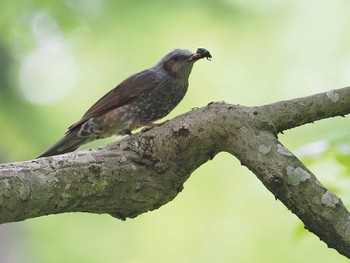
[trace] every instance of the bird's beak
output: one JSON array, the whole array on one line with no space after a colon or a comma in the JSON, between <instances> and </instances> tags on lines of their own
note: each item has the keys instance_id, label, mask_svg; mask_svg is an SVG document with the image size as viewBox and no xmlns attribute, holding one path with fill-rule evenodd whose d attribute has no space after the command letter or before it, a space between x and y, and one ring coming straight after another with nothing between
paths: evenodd
<instances>
[{"instance_id":1,"label":"bird's beak","mask_svg":"<svg viewBox=\"0 0 350 263\"><path fill-rule=\"evenodd\" d=\"M209 51L203 48L198 48L196 53L195 53L191 56L190 56L188 60L191 61L196 61L203 58L208 58L206 59L211 60L212 57Z\"/></svg>"}]
</instances>

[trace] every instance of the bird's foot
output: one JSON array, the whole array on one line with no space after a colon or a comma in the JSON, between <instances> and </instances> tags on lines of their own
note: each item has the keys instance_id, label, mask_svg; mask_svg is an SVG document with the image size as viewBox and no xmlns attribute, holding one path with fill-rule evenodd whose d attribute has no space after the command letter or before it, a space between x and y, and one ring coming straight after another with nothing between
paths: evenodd
<instances>
[{"instance_id":1,"label":"bird's foot","mask_svg":"<svg viewBox=\"0 0 350 263\"><path fill-rule=\"evenodd\" d=\"M141 130L142 134L144 132L146 132L150 130L154 127L161 126L167 122L169 121L167 120L161 123L148 123L143 125L147 127L145 127Z\"/></svg>"},{"instance_id":2,"label":"bird's foot","mask_svg":"<svg viewBox=\"0 0 350 263\"><path fill-rule=\"evenodd\" d=\"M131 130L130 129L126 129L122 131L118 134L123 135L127 135L131 136L132 134Z\"/></svg>"}]
</instances>

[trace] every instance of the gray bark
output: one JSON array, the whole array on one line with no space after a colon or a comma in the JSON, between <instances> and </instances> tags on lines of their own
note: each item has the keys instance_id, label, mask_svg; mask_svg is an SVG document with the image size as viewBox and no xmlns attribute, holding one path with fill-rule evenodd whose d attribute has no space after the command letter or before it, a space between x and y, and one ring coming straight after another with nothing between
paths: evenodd
<instances>
[{"instance_id":1,"label":"gray bark","mask_svg":"<svg viewBox=\"0 0 350 263\"><path fill-rule=\"evenodd\" d=\"M235 156L259 178L269 191L303 221L307 229L315 234L329 246L350 259L350 215L339 197L325 188L309 170L287 149L277 140L277 134L285 130L322 119L337 116L344 116L350 112L350 87L310 96L257 107L247 107L223 103L212 103L177 117L161 126L125 138L118 142L102 148L75 152L58 156L42 158L25 162L0 164L0 223L13 222L44 215L79 211L95 213L106 213L123 220L157 208L170 201L182 190L184 183L195 169L223 150Z\"/></svg>"}]
</instances>

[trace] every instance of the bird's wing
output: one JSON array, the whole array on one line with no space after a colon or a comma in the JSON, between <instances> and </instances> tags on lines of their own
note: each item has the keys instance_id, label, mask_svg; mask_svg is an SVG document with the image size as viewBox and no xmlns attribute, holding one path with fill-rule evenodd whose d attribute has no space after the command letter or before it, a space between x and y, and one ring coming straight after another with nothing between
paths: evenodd
<instances>
[{"instance_id":1,"label":"bird's wing","mask_svg":"<svg viewBox=\"0 0 350 263\"><path fill-rule=\"evenodd\" d=\"M113 89L106 94L100 99L85 113L81 119L70 127L67 133L73 130L78 127L82 124L89 119L93 117L100 116L109 110L117 108L122 106L129 102L135 98L152 89L156 86L156 72L152 69L148 69L135 74L129 77Z\"/></svg>"}]
</instances>

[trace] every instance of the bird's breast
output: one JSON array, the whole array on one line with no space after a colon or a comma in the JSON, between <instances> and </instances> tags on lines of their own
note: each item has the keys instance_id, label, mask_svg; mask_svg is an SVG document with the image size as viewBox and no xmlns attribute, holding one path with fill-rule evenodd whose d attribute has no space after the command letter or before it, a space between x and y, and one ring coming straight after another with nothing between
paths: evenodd
<instances>
[{"instance_id":1,"label":"bird's breast","mask_svg":"<svg viewBox=\"0 0 350 263\"><path fill-rule=\"evenodd\" d=\"M166 82L157 84L153 89L137 98L130 104L130 114L134 115L138 119L143 123L153 122L154 121L162 118L167 115L170 111L176 107L183 98L186 93L188 84L186 83L188 82L171 81Z\"/></svg>"}]
</instances>

